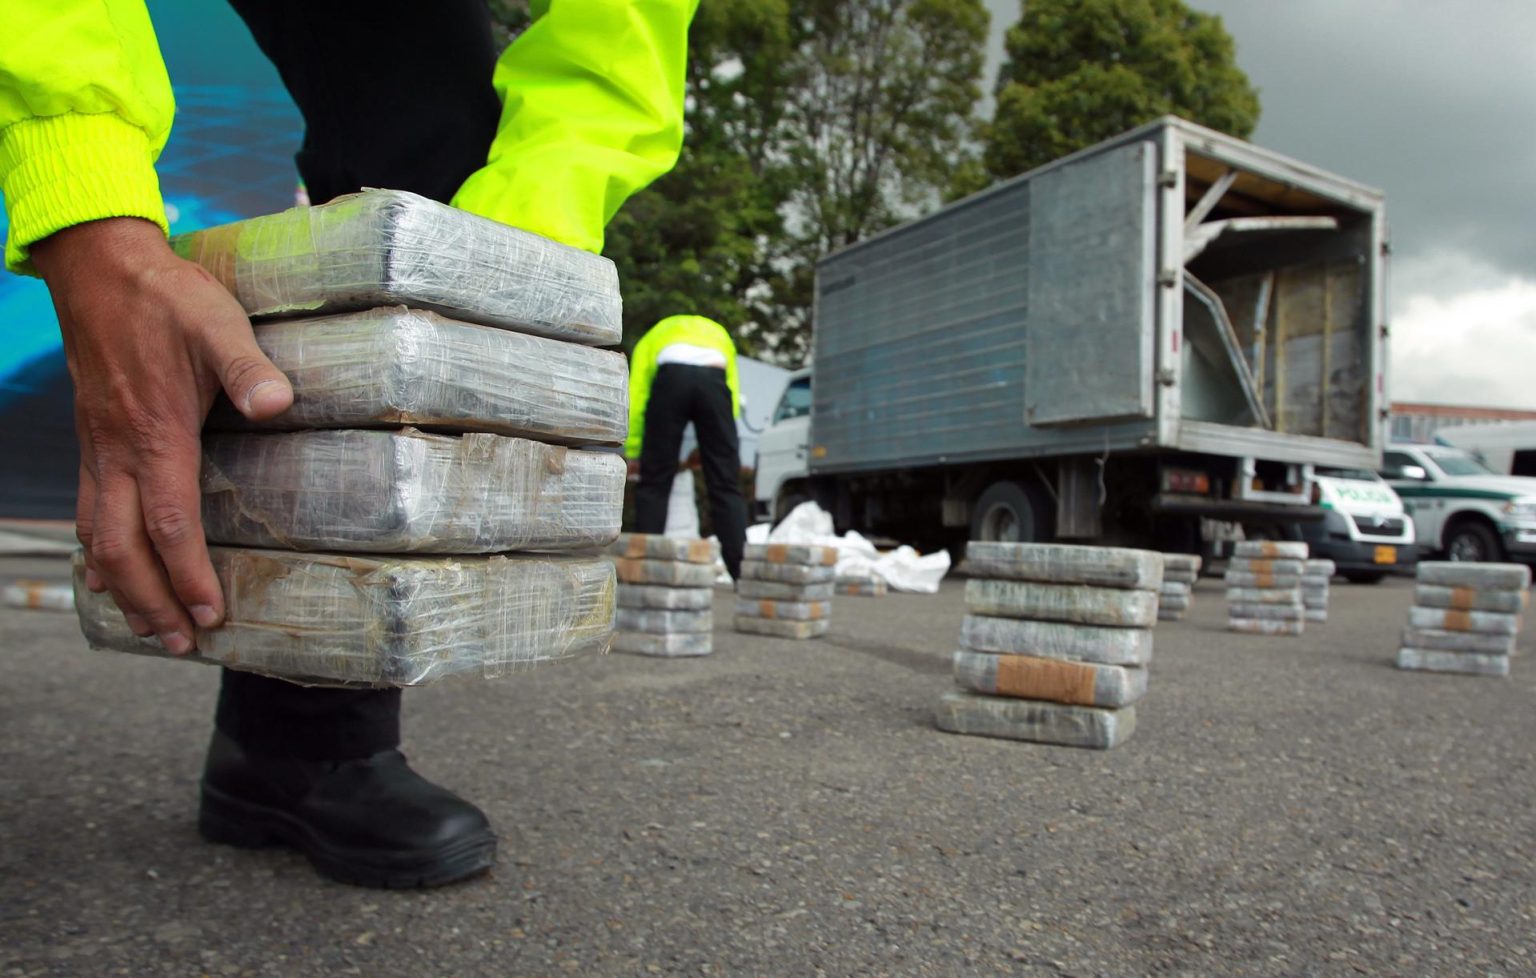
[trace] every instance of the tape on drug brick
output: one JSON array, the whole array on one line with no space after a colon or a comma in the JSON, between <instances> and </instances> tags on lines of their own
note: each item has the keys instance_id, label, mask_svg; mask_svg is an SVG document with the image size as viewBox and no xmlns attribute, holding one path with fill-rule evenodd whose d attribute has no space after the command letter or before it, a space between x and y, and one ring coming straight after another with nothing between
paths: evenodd
<instances>
[{"instance_id":1,"label":"tape on drug brick","mask_svg":"<svg viewBox=\"0 0 1536 978\"><path fill-rule=\"evenodd\" d=\"M1078 705L1093 705L1096 679L1094 668L1080 663L1021 656L1004 655L997 658L997 689L999 694Z\"/></svg>"},{"instance_id":2,"label":"tape on drug brick","mask_svg":"<svg viewBox=\"0 0 1536 978\"><path fill-rule=\"evenodd\" d=\"M1454 587L1451 592L1449 608L1459 611L1469 611L1474 608L1476 599L1476 590L1468 587Z\"/></svg>"}]
</instances>

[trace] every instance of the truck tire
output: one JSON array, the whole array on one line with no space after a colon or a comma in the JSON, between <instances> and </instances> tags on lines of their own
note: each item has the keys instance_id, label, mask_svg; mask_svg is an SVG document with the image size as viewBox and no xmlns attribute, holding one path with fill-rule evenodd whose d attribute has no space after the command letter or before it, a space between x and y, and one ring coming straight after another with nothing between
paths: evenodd
<instances>
[{"instance_id":1,"label":"truck tire","mask_svg":"<svg viewBox=\"0 0 1536 978\"><path fill-rule=\"evenodd\" d=\"M1044 504L1038 495L1028 490L1016 482L1006 480L993 483L978 498L972 512L970 539L988 542L1039 542L1047 539L1049 532L1049 518Z\"/></svg>"},{"instance_id":2,"label":"truck tire","mask_svg":"<svg viewBox=\"0 0 1536 978\"><path fill-rule=\"evenodd\" d=\"M1468 518L1453 523L1446 531L1443 541L1447 559L1452 561L1497 562L1503 560L1503 548L1496 533L1480 519Z\"/></svg>"},{"instance_id":3,"label":"truck tire","mask_svg":"<svg viewBox=\"0 0 1536 978\"><path fill-rule=\"evenodd\" d=\"M772 514L772 522L775 527L784 520L795 508L811 499L810 493L802 483L783 488L776 498Z\"/></svg>"}]
</instances>

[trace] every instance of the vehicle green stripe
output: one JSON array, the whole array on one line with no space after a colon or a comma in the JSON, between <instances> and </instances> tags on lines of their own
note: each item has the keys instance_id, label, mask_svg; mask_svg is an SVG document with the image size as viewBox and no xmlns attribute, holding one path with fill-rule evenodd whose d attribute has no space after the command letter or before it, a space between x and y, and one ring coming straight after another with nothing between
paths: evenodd
<instances>
[{"instance_id":1,"label":"vehicle green stripe","mask_svg":"<svg viewBox=\"0 0 1536 978\"><path fill-rule=\"evenodd\" d=\"M1403 487L1393 486L1399 497L1410 498L1459 498L1509 501L1517 497L1518 493L1488 490L1429 487Z\"/></svg>"}]
</instances>

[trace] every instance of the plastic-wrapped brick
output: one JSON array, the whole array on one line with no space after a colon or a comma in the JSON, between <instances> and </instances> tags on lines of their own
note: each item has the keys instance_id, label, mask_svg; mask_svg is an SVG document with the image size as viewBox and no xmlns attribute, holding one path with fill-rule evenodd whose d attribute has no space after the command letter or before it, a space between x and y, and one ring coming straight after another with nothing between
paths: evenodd
<instances>
[{"instance_id":1,"label":"plastic-wrapped brick","mask_svg":"<svg viewBox=\"0 0 1536 978\"><path fill-rule=\"evenodd\" d=\"M1235 632L1260 635L1296 637L1304 634L1304 620L1280 620L1231 617L1228 622L1228 629Z\"/></svg>"},{"instance_id":2,"label":"plastic-wrapped brick","mask_svg":"<svg viewBox=\"0 0 1536 978\"><path fill-rule=\"evenodd\" d=\"M761 544L745 544L743 556L745 560L777 564L787 564L817 566L834 566L838 559L838 550L833 547L805 544L765 543Z\"/></svg>"},{"instance_id":3,"label":"plastic-wrapped brick","mask_svg":"<svg viewBox=\"0 0 1536 978\"><path fill-rule=\"evenodd\" d=\"M1150 661L1153 647L1152 631L1145 629L1115 628L968 615L962 621L960 641L963 650L1008 654L1024 654L1039 657L1121 665L1145 665Z\"/></svg>"},{"instance_id":4,"label":"plastic-wrapped brick","mask_svg":"<svg viewBox=\"0 0 1536 978\"><path fill-rule=\"evenodd\" d=\"M1060 584L1078 584L1157 591L1162 581L1162 554L1122 548L1056 544L1038 544L971 541L967 546L966 561L970 573L977 577L1035 581Z\"/></svg>"},{"instance_id":5,"label":"plastic-wrapped brick","mask_svg":"<svg viewBox=\"0 0 1536 978\"><path fill-rule=\"evenodd\" d=\"M1135 706L1113 710L953 691L943 696L935 715L936 726L948 732L1026 741L1053 745L1105 749L1117 746L1130 737L1135 728Z\"/></svg>"},{"instance_id":6,"label":"plastic-wrapped brick","mask_svg":"<svg viewBox=\"0 0 1536 978\"><path fill-rule=\"evenodd\" d=\"M1466 611L1453 609L1412 607L1410 611L1409 625L1414 628L1514 636L1519 632L1520 619L1519 615L1479 611Z\"/></svg>"},{"instance_id":7,"label":"plastic-wrapped brick","mask_svg":"<svg viewBox=\"0 0 1536 978\"><path fill-rule=\"evenodd\" d=\"M715 577L714 566L706 564L695 564L678 561L609 556L617 570L618 580L626 584L637 584L689 589L712 588Z\"/></svg>"},{"instance_id":8,"label":"plastic-wrapped brick","mask_svg":"<svg viewBox=\"0 0 1536 978\"><path fill-rule=\"evenodd\" d=\"M734 620L735 630L742 633L762 635L781 638L803 640L824 636L829 630L829 623L826 619L811 621L770 619L753 616L737 615Z\"/></svg>"},{"instance_id":9,"label":"plastic-wrapped brick","mask_svg":"<svg viewBox=\"0 0 1536 978\"><path fill-rule=\"evenodd\" d=\"M1291 542L1258 540L1235 542L1232 556L1241 558L1300 560L1305 561L1309 555L1309 546L1304 542Z\"/></svg>"},{"instance_id":10,"label":"plastic-wrapped brick","mask_svg":"<svg viewBox=\"0 0 1536 978\"><path fill-rule=\"evenodd\" d=\"M835 581L835 590L837 594L850 596L871 597L877 597L886 596L888 592L888 583L882 578L875 577L867 578L840 578Z\"/></svg>"},{"instance_id":11,"label":"plastic-wrapped brick","mask_svg":"<svg viewBox=\"0 0 1536 978\"><path fill-rule=\"evenodd\" d=\"M1531 568L1521 564L1507 564L1441 561L1420 562L1417 567L1417 583L1449 587L1465 587L1480 590L1526 590L1531 584Z\"/></svg>"},{"instance_id":12,"label":"plastic-wrapped brick","mask_svg":"<svg viewBox=\"0 0 1536 978\"><path fill-rule=\"evenodd\" d=\"M831 606L830 602L810 601L806 602L790 601L780 601L765 599L755 600L738 598L735 611L737 615L773 619L808 621L824 620L830 618Z\"/></svg>"},{"instance_id":13,"label":"plastic-wrapped brick","mask_svg":"<svg viewBox=\"0 0 1536 978\"><path fill-rule=\"evenodd\" d=\"M628 608L620 606L617 612L615 628L621 632L637 632L653 634L690 633L713 631L713 610L677 610Z\"/></svg>"},{"instance_id":14,"label":"plastic-wrapped brick","mask_svg":"<svg viewBox=\"0 0 1536 978\"><path fill-rule=\"evenodd\" d=\"M1303 579L1299 573L1295 574L1256 573L1229 569L1224 576L1224 582L1228 588L1286 589L1290 590L1299 589Z\"/></svg>"},{"instance_id":15,"label":"plastic-wrapped brick","mask_svg":"<svg viewBox=\"0 0 1536 978\"><path fill-rule=\"evenodd\" d=\"M714 595L712 588L698 587L694 588L620 583L618 593L618 603L621 608L648 608L670 610L706 610L712 608Z\"/></svg>"},{"instance_id":16,"label":"plastic-wrapped brick","mask_svg":"<svg viewBox=\"0 0 1536 978\"><path fill-rule=\"evenodd\" d=\"M688 563L713 565L719 553L718 544L713 540L676 538L653 534L623 533L608 550L615 556L638 559L676 561Z\"/></svg>"},{"instance_id":17,"label":"plastic-wrapped brick","mask_svg":"<svg viewBox=\"0 0 1536 978\"><path fill-rule=\"evenodd\" d=\"M1415 627L1411 625L1403 631L1402 646L1425 650L1504 655L1512 654L1516 646L1516 636L1512 634L1496 634Z\"/></svg>"},{"instance_id":18,"label":"plastic-wrapped brick","mask_svg":"<svg viewBox=\"0 0 1536 978\"><path fill-rule=\"evenodd\" d=\"M753 580L744 576L737 583L737 597L759 600L784 601L831 601L834 595L834 583L829 581L813 584L797 584L774 581Z\"/></svg>"},{"instance_id":19,"label":"plastic-wrapped brick","mask_svg":"<svg viewBox=\"0 0 1536 978\"><path fill-rule=\"evenodd\" d=\"M966 608L971 614L1122 627L1151 627L1156 621L1158 594L1154 591L1067 585L1056 585L1019 581L971 579L965 587Z\"/></svg>"},{"instance_id":20,"label":"plastic-wrapped brick","mask_svg":"<svg viewBox=\"0 0 1536 978\"><path fill-rule=\"evenodd\" d=\"M1477 675L1506 676L1510 675L1510 662L1508 656L1502 655L1405 648L1400 649L1397 656L1397 667L1401 669Z\"/></svg>"},{"instance_id":21,"label":"plastic-wrapped brick","mask_svg":"<svg viewBox=\"0 0 1536 978\"><path fill-rule=\"evenodd\" d=\"M1414 604L1421 607L1445 608L1466 611L1482 611L1512 614L1519 614L1524 610L1526 602L1526 592L1515 590L1480 590L1464 587L1447 587L1435 585L1420 585L1415 589Z\"/></svg>"},{"instance_id":22,"label":"plastic-wrapped brick","mask_svg":"<svg viewBox=\"0 0 1536 978\"><path fill-rule=\"evenodd\" d=\"M623 354L444 318L432 312L391 307L355 313L262 323L255 326L256 342L294 386L292 408L268 422L250 423L222 398L208 420L208 430L278 430L412 426L452 432L478 431L573 445L622 443L626 435L628 366Z\"/></svg>"},{"instance_id":23,"label":"plastic-wrapped brick","mask_svg":"<svg viewBox=\"0 0 1536 978\"><path fill-rule=\"evenodd\" d=\"M210 542L242 546L377 553L476 553L536 549L568 549L607 545L619 533L625 477L625 461L615 454L581 451L520 439L482 434L455 436L430 435L408 429L400 432L355 430L205 436L202 479L204 528Z\"/></svg>"},{"instance_id":24,"label":"plastic-wrapped brick","mask_svg":"<svg viewBox=\"0 0 1536 978\"><path fill-rule=\"evenodd\" d=\"M608 259L403 191L371 190L311 206L175 236L170 241L177 254L200 264L225 286L253 318L349 311L401 304L436 311L452 318L597 346L617 344L621 338L621 302L616 267Z\"/></svg>"},{"instance_id":25,"label":"plastic-wrapped brick","mask_svg":"<svg viewBox=\"0 0 1536 978\"><path fill-rule=\"evenodd\" d=\"M1229 572L1243 572L1257 574L1269 574L1277 576L1293 576L1299 578L1305 576L1305 561L1287 559L1232 557L1228 563Z\"/></svg>"},{"instance_id":26,"label":"plastic-wrapped brick","mask_svg":"<svg viewBox=\"0 0 1536 978\"><path fill-rule=\"evenodd\" d=\"M196 632L197 651L189 659L315 685L414 686L450 678L497 678L536 662L605 651L614 627L615 581L611 564L600 558L517 556L420 558L343 556L211 547L210 556L228 607L224 626ZM156 639L134 636L109 596L93 594L84 587L84 560L77 554L74 569L78 612L85 637L94 648L159 656L169 655Z\"/></svg>"},{"instance_id":27,"label":"plastic-wrapped brick","mask_svg":"<svg viewBox=\"0 0 1536 978\"><path fill-rule=\"evenodd\" d=\"M1302 592L1297 588L1233 588L1226 589L1225 595L1228 602L1235 604L1271 604L1290 605L1302 601Z\"/></svg>"},{"instance_id":28,"label":"plastic-wrapped brick","mask_svg":"<svg viewBox=\"0 0 1536 978\"><path fill-rule=\"evenodd\" d=\"M1303 604L1298 600L1293 603L1287 604L1266 603L1262 604L1250 604L1234 603L1229 608L1230 617L1236 619L1287 621L1301 620L1305 617Z\"/></svg>"},{"instance_id":29,"label":"plastic-wrapped brick","mask_svg":"<svg viewBox=\"0 0 1536 978\"><path fill-rule=\"evenodd\" d=\"M743 580L766 581L796 585L833 584L835 576L835 567L831 565L817 564L776 563L747 559L741 564L741 575Z\"/></svg>"},{"instance_id":30,"label":"plastic-wrapped brick","mask_svg":"<svg viewBox=\"0 0 1536 978\"><path fill-rule=\"evenodd\" d=\"M1147 691L1147 669L1077 662L1016 655L1004 655L956 651L953 656L954 677L959 685L973 692L1078 705L1114 708L1131 704L1142 698Z\"/></svg>"}]
</instances>

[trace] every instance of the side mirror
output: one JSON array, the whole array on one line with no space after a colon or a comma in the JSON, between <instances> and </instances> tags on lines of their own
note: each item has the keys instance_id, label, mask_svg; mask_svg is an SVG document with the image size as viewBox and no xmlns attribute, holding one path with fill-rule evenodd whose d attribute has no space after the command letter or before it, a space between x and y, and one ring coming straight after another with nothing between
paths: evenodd
<instances>
[{"instance_id":1,"label":"side mirror","mask_svg":"<svg viewBox=\"0 0 1536 978\"><path fill-rule=\"evenodd\" d=\"M1389 480L1414 481L1426 481L1428 477L1427 470L1422 466L1410 464L1399 467L1388 467L1384 473L1384 477Z\"/></svg>"}]
</instances>

